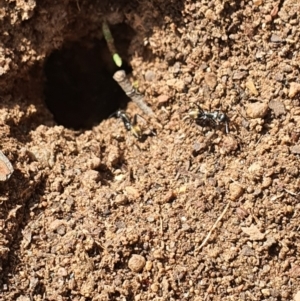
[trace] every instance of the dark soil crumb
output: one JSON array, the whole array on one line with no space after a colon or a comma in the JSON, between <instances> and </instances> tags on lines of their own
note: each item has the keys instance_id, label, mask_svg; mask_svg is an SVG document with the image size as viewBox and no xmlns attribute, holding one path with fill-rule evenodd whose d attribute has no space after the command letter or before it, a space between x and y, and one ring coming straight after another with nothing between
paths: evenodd
<instances>
[{"instance_id":1,"label":"dark soil crumb","mask_svg":"<svg viewBox=\"0 0 300 301\"><path fill-rule=\"evenodd\" d=\"M79 301L114 300L124 301L161 300L300 300L299 167L300 144L299 19L300 4L299 0L209 1L147 1L94 1L32 1L3 2L0 11L2 34L0 50L1 122L1 150L14 166L14 172L8 181L1 182L1 234L0 238L1 300L75 300ZM44 64L50 54L68 43L102 38L101 23L104 18L112 26L124 23L135 32L127 49L117 42L122 39L122 31L113 31L116 45L133 70L131 80L135 82L160 123L160 128L132 102L125 110L131 116L140 113L148 122L138 119L138 124L145 135L138 141L119 119L109 118L86 130L72 130L56 124L44 101ZM229 118L229 134L222 124L207 123L202 125L185 118L197 104L207 111L223 110ZM157 135L146 134L155 130Z\"/></svg>"}]
</instances>

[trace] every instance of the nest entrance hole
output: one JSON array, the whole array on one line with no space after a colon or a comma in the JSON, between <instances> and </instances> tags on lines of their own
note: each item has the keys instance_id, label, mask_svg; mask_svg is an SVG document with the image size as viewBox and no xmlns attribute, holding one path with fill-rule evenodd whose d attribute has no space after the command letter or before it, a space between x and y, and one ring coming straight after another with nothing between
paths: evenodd
<instances>
[{"instance_id":1,"label":"nest entrance hole","mask_svg":"<svg viewBox=\"0 0 300 301\"><path fill-rule=\"evenodd\" d=\"M69 43L59 50L55 50L48 58L44 68L46 79L44 90L45 100L47 106L53 115L55 120L58 124L69 128L78 129L88 129L104 120L121 107L125 107L129 99L124 92L113 78L113 74L118 70L112 59L112 55L109 51L105 40L87 40ZM134 31L124 24L120 24L111 28L114 36L117 49L123 61L122 69L129 73L131 72L131 68L126 61L127 50Z\"/></svg>"}]
</instances>

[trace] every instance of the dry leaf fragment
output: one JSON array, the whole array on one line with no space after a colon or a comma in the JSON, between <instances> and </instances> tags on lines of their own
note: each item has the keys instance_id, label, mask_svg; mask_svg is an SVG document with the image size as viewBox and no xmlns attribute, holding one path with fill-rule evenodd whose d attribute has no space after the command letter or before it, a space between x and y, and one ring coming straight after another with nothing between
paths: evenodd
<instances>
[{"instance_id":1,"label":"dry leaf fragment","mask_svg":"<svg viewBox=\"0 0 300 301\"><path fill-rule=\"evenodd\" d=\"M252 94L256 96L259 94L257 90L253 81L254 80L249 79L246 83L246 86L251 93Z\"/></svg>"}]
</instances>

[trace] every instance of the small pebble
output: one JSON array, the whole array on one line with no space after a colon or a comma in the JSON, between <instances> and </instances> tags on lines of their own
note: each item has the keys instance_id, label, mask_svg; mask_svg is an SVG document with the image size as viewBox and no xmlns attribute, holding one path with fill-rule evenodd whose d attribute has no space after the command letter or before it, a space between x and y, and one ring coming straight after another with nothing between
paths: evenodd
<instances>
[{"instance_id":1,"label":"small pebble","mask_svg":"<svg viewBox=\"0 0 300 301\"><path fill-rule=\"evenodd\" d=\"M271 38L271 42L275 43L279 43L283 41L282 40L280 36L276 34L272 34Z\"/></svg>"},{"instance_id":2,"label":"small pebble","mask_svg":"<svg viewBox=\"0 0 300 301\"><path fill-rule=\"evenodd\" d=\"M270 290L271 289L265 288L267 289L263 289L261 290L262 294L266 297L269 297L271 295Z\"/></svg>"},{"instance_id":3,"label":"small pebble","mask_svg":"<svg viewBox=\"0 0 300 301\"><path fill-rule=\"evenodd\" d=\"M168 102L169 98L169 96L163 94L159 96L158 96L156 100L158 102L156 103L163 104L164 104Z\"/></svg>"},{"instance_id":4,"label":"small pebble","mask_svg":"<svg viewBox=\"0 0 300 301\"><path fill-rule=\"evenodd\" d=\"M262 118L267 114L268 108L268 104L266 103L257 102L255 103L251 103L247 105L246 113L248 117L255 119L258 118Z\"/></svg>"},{"instance_id":5,"label":"small pebble","mask_svg":"<svg viewBox=\"0 0 300 301\"><path fill-rule=\"evenodd\" d=\"M263 179L262 184L262 188L266 188L270 186L272 183L272 178L270 177L266 177L264 178Z\"/></svg>"},{"instance_id":6,"label":"small pebble","mask_svg":"<svg viewBox=\"0 0 300 301\"><path fill-rule=\"evenodd\" d=\"M172 71L174 73L179 73L181 68L181 63L180 62L176 62L173 66Z\"/></svg>"},{"instance_id":7,"label":"small pebble","mask_svg":"<svg viewBox=\"0 0 300 301\"><path fill-rule=\"evenodd\" d=\"M244 192L244 188L240 185L236 183L231 183L229 187L230 195L231 196L229 196L232 201L234 201L238 199L243 193Z\"/></svg>"},{"instance_id":8,"label":"small pebble","mask_svg":"<svg viewBox=\"0 0 300 301\"><path fill-rule=\"evenodd\" d=\"M159 285L156 283L155 283L151 285L151 291L155 292L154 293L158 292L159 288Z\"/></svg>"},{"instance_id":9,"label":"small pebble","mask_svg":"<svg viewBox=\"0 0 300 301\"><path fill-rule=\"evenodd\" d=\"M290 87L288 96L291 98L295 97L300 91L300 83L295 82L291 82L293 83L290 83Z\"/></svg>"},{"instance_id":10,"label":"small pebble","mask_svg":"<svg viewBox=\"0 0 300 301\"><path fill-rule=\"evenodd\" d=\"M151 270L153 266L153 265L152 261L147 261L145 267L145 268L147 271L151 271Z\"/></svg>"},{"instance_id":11,"label":"small pebble","mask_svg":"<svg viewBox=\"0 0 300 301\"><path fill-rule=\"evenodd\" d=\"M147 216L147 221L151 223L155 221L155 218L153 216L149 216L148 218Z\"/></svg>"},{"instance_id":12,"label":"small pebble","mask_svg":"<svg viewBox=\"0 0 300 301\"><path fill-rule=\"evenodd\" d=\"M146 263L146 261L144 257L140 255L136 254L133 254L131 258L129 259L128 266L131 271L136 272L141 272L144 267Z\"/></svg>"},{"instance_id":13,"label":"small pebble","mask_svg":"<svg viewBox=\"0 0 300 301\"><path fill-rule=\"evenodd\" d=\"M123 194L118 194L115 199L115 204L118 205L124 205L128 203L128 198Z\"/></svg>"}]
</instances>

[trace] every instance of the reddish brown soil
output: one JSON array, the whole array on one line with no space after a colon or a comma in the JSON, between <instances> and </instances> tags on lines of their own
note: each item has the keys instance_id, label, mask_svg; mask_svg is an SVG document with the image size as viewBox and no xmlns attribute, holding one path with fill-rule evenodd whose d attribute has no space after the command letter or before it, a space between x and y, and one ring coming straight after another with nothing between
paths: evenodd
<instances>
[{"instance_id":1,"label":"reddish brown soil","mask_svg":"<svg viewBox=\"0 0 300 301\"><path fill-rule=\"evenodd\" d=\"M15 172L7 182L1 183L0 249L1 259L1 300L196 300L300 300L299 170L300 96L299 66L300 4L298 0L200 1L121 1L111 8L102 1L32 1L1 2L0 17L2 27L1 50L1 149L14 165ZM139 89L159 119L161 126L149 125L157 130L157 136L150 136L140 142L124 128L120 120L111 117L89 130L75 131L56 124L44 103L43 88L43 66L50 53L67 42L78 41L83 37L101 38L101 21L104 17L112 24L125 23L137 32L125 54L133 69L132 80L138 81ZM222 110L229 116L230 133L226 134L224 125L202 124L183 119L196 103L208 111ZM131 102L126 110L131 117L134 113L144 114Z\"/></svg>"}]
</instances>

